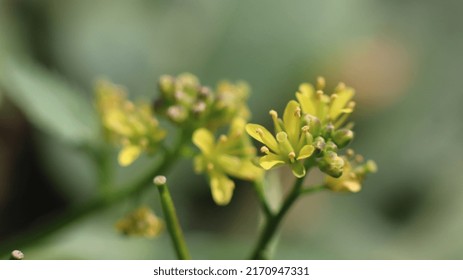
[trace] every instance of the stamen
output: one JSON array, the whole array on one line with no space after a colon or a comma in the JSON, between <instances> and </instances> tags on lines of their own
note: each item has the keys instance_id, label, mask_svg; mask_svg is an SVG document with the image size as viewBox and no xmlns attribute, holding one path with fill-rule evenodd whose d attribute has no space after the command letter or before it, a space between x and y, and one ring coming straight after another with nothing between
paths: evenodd
<instances>
[{"instance_id":1,"label":"stamen","mask_svg":"<svg viewBox=\"0 0 463 280\"><path fill-rule=\"evenodd\" d=\"M299 107L297 107L295 111L294 115L299 118L301 117L301 108Z\"/></svg>"},{"instance_id":2,"label":"stamen","mask_svg":"<svg viewBox=\"0 0 463 280\"><path fill-rule=\"evenodd\" d=\"M260 152L266 154L270 153L269 152L269 151L268 147L264 146L263 145L260 149Z\"/></svg>"},{"instance_id":3,"label":"stamen","mask_svg":"<svg viewBox=\"0 0 463 280\"><path fill-rule=\"evenodd\" d=\"M290 152L289 154L288 152L288 157L292 163L293 162L294 162L296 155L294 152Z\"/></svg>"}]
</instances>

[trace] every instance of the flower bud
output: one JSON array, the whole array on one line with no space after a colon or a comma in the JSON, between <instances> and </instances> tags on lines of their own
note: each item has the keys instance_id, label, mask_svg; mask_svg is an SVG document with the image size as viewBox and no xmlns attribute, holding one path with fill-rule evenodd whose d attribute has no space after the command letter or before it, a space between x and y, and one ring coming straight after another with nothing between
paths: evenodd
<instances>
[{"instance_id":1,"label":"flower bud","mask_svg":"<svg viewBox=\"0 0 463 280\"><path fill-rule=\"evenodd\" d=\"M317 149L321 151L322 150L324 150L325 146L326 145L325 140L324 138L319 136L314 139L313 146Z\"/></svg>"},{"instance_id":2,"label":"flower bud","mask_svg":"<svg viewBox=\"0 0 463 280\"><path fill-rule=\"evenodd\" d=\"M318 165L321 171L333 177L338 178L342 175L344 164L344 160L340 157L334 152L330 151L328 151L318 163Z\"/></svg>"},{"instance_id":3,"label":"flower bud","mask_svg":"<svg viewBox=\"0 0 463 280\"><path fill-rule=\"evenodd\" d=\"M333 136L333 140L337 145L339 148L343 148L347 146L353 140L354 136L354 134L352 130L346 129L340 129L336 131Z\"/></svg>"},{"instance_id":4,"label":"flower bud","mask_svg":"<svg viewBox=\"0 0 463 280\"><path fill-rule=\"evenodd\" d=\"M159 78L159 88L161 92L164 96L169 96L174 92L175 84L175 78L169 75L164 75Z\"/></svg>"},{"instance_id":5,"label":"flower bud","mask_svg":"<svg viewBox=\"0 0 463 280\"><path fill-rule=\"evenodd\" d=\"M325 138L330 138L332 135L335 128L333 124L332 123L328 123L324 128L323 130L323 134Z\"/></svg>"},{"instance_id":6,"label":"flower bud","mask_svg":"<svg viewBox=\"0 0 463 280\"><path fill-rule=\"evenodd\" d=\"M337 146L333 141L329 140L328 140L325 145L324 150L326 152L331 151L336 152L338 151L338 147Z\"/></svg>"},{"instance_id":7,"label":"flower bud","mask_svg":"<svg viewBox=\"0 0 463 280\"><path fill-rule=\"evenodd\" d=\"M167 109L167 115L173 122L180 123L187 119L188 115L188 114L185 108L180 106L172 106Z\"/></svg>"}]
</instances>

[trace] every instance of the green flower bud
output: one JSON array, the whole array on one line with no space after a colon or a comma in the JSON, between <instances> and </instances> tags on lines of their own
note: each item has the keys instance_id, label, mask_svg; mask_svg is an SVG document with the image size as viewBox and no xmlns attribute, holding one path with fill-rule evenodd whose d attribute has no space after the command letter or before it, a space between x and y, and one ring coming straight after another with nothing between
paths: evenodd
<instances>
[{"instance_id":1,"label":"green flower bud","mask_svg":"<svg viewBox=\"0 0 463 280\"><path fill-rule=\"evenodd\" d=\"M322 133L325 138L331 138L332 135L335 128L333 124L329 123L323 128L323 133Z\"/></svg>"},{"instance_id":2,"label":"green flower bud","mask_svg":"<svg viewBox=\"0 0 463 280\"><path fill-rule=\"evenodd\" d=\"M319 119L309 114L305 114L304 118L306 122L309 127L309 131L312 135L316 136L320 135L321 131L321 123Z\"/></svg>"},{"instance_id":3,"label":"green flower bud","mask_svg":"<svg viewBox=\"0 0 463 280\"><path fill-rule=\"evenodd\" d=\"M159 87L161 94L167 97L172 95L175 89L175 78L169 75L164 75L160 77L159 82Z\"/></svg>"},{"instance_id":4,"label":"green flower bud","mask_svg":"<svg viewBox=\"0 0 463 280\"><path fill-rule=\"evenodd\" d=\"M323 137L319 136L314 139L313 145L317 150L321 151L325 149L325 144L326 146L325 139Z\"/></svg>"},{"instance_id":5,"label":"green flower bud","mask_svg":"<svg viewBox=\"0 0 463 280\"><path fill-rule=\"evenodd\" d=\"M180 106L170 106L167 110L167 115L172 121L176 123L180 123L187 119L188 115L188 113L186 109L184 107Z\"/></svg>"},{"instance_id":6,"label":"green flower bud","mask_svg":"<svg viewBox=\"0 0 463 280\"><path fill-rule=\"evenodd\" d=\"M321 171L333 177L338 178L342 175L343 171L344 164L344 160L340 157L334 152L330 151L328 151L318 163L318 165Z\"/></svg>"},{"instance_id":7,"label":"green flower bud","mask_svg":"<svg viewBox=\"0 0 463 280\"><path fill-rule=\"evenodd\" d=\"M338 151L338 146L333 142L334 141L328 140L325 145L324 149L324 153L325 152L331 151L336 152Z\"/></svg>"},{"instance_id":8,"label":"green flower bud","mask_svg":"<svg viewBox=\"0 0 463 280\"><path fill-rule=\"evenodd\" d=\"M352 130L348 129L340 129L336 131L333 136L333 141L337 144L339 148L343 148L347 146L353 140L354 136L354 134Z\"/></svg>"}]
</instances>

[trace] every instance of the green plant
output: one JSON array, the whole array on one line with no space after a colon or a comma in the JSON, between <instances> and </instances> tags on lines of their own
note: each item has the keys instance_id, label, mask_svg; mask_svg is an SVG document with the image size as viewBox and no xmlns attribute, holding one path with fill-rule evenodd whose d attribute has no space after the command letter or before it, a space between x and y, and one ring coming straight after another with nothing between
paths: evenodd
<instances>
[{"instance_id":1,"label":"green plant","mask_svg":"<svg viewBox=\"0 0 463 280\"><path fill-rule=\"evenodd\" d=\"M340 83L331 95L325 94L325 80L319 77L315 87L307 83L301 85L296 94L296 100L289 101L281 117L273 110L269 111L274 125L273 132L258 124L248 123L251 116L247 101L250 90L245 82L234 83L223 81L214 89L200 84L198 78L191 74L182 74L176 77L163 75L159 80L160 97L152 102L135 103L129 100L125 89L107 81L99 81L96 85L95 111L88 110L88 114L79 114L84 106L73 112L62 112L59 105L51 108L67 116L68 126L52 125L54 121L51 110L44 110L41 97L60 97L62 104L84 104L61 83L34 67L19 67L10 61L9 71L4 73L2 82L8 91L18 93L10 96L15 102L30 109L30 119L45 130L50 131L90 154L96 165L100 192L92 199L67 211L63 216L34 234L35 239L45 236L88 214L110 206L117 202L138 195L152 186L153 180L158 189L163 212L164 222L148 206L142 205L116 223L116 229L123 234L146 237L156 237L166 228L179 259L190 259L189 253L169 190L166 177L177 161L182 158L192 159L195 171L206 175L214 202L225 207L232 199L235 186L234 178L251 182L263 214L264 221L250 258L255 259L271 258L269 246L285 216L297 200L307 195L326 190L337 192L358 192L366 175L377 170L374 161L366 161L347 147L354 137L353 124L347 121L355 106L353 100L354 90ZM108 142L119 148L118 163L122 166L131 165L143 153L157 157L156 164L124 187L114 188L115 183L111 172ZM276 211L270 207L267 195L266 171L281 166L288 166L296 179ZM309 171L316 169L326 174L323 182L307 186L305 180ZM0 249L9 251L31 240L27 237ZM252 142L252 138L263 144L258 153ZM92 115L99 119L100 129L91 124ZM37 98L30 94L30 87L38 92Z\"/></svg>"}]
</instances>

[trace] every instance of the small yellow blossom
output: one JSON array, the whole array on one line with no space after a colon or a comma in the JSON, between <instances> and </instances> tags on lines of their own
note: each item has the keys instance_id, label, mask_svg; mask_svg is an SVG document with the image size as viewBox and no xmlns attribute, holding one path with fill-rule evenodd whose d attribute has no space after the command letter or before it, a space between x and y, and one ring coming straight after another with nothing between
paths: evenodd
<instances>
[{"instance_id":1,"label":"small yellow blossom","mask_svg":"<svg viewBox=\"0 0 463 280\"><path fill-rule=\"evenodd\" d=\"M244 132L245 119L237 118L233 120L227 135L221 135L217 141L216 141L212 132L204 128L197 129L193 135L193 143L201 150L201 154L195 157L194 163L195 171L199 173L206 172L208 176L212 194L214 201L219 205L227 205L231 200L235 184L228 176L250 181L260 180L264 172L252 163L255 153L255 149L252 145L249 138Z\"/></svg>"},{"instance_id":2,"label":"small yellow blossom","mask_svg":"<svg viewBox=\"0 0 463 280\"><path fill-rule=\"evenodd\" d=\"M141 103L136 105L127 99L125 89L105 81L99 81L96 86L96 106L99 112L103 128L108 139L113 142L123 146L118 156L118 161L121 166L125 166L129 165L138 158L143 151L153 153L157 148L160 141L164 139L166 132L160 128L158 120L154 117L151 105L147 103Z\"/></svg>"},{"instance_id":3,"label":"small yellow blossom","mask_svg":"<svg viewBox=\"0 0 463 280\"><path fill-rule=\"evenodd\" d=\"M374 161L370 160L363 162L363 158L358 155L354 157L352 150L347 152L348 156L343 157L344 165L342 174L339 178L335 178L327 175L325 179L325 185L333 191L340 192L351 192L355 193L361 190L362 183L365 178L367 174L377 172L377 167Z\"/></svg>"},{"instance_id":4,"label":"small yellow blossom","mask_svg":"<svg viewBox=\"0 0 463 280\"><path fill-rule=\"evenodd\" d=\"M283 119L280 119L275 111L270 111L274 124L275 136L264 127L257 124L250 124L246 125L246 130L249 135L264 145L261 150L265 155L260 158L259 162L260 166L266 170L282 165L287 164L291 167L293 173L296 177L300 178L305 176L306 172L303 162L312 155L315 149L312 144L313 138L309 131L309 128L304 121L299 103L293 100L287 104L283 115Z\"/></svg>"},{"instance_id":5,"label":"small yellow blossom","mask_svg":"<svg viewBox=\"0 0 463 280\"><path fill-rule=\"evenodd\" d=\"M164 224L162 220L156 216L150 208L146 206L142 206L118 221L115 226L118 231L125 235L133 236L137 236L150 238L157 237L161 233L164 228Z\"/></svg>"},{"instance_id":6,"label":"small yellow blossom","mask_svg":"<svg viewBox=\"0 0 463 280\"><path fill-rule=\"evenodd\" d=\"M296 94L297 99L301 105L302 112L311 116L320 122L322 126L328 124L332 124L335 129L342 127L350 114L352 113L355 106L355 102L351 100L354 95L354 89L347 87L343 83L339 83L335 89L333 94L329 95L324 93L325 82L324 78L319 77L317 83L316 89L311 84L307 83L301 84L297 93Z\"/></svg>"}]
</instances>

